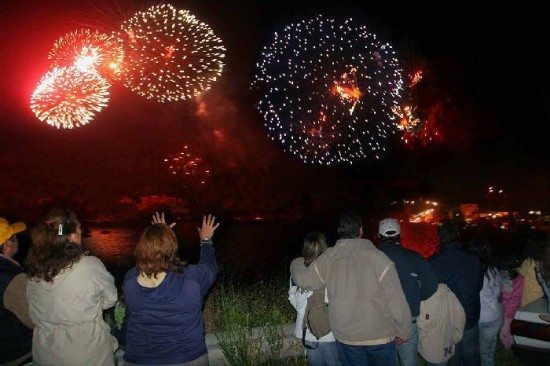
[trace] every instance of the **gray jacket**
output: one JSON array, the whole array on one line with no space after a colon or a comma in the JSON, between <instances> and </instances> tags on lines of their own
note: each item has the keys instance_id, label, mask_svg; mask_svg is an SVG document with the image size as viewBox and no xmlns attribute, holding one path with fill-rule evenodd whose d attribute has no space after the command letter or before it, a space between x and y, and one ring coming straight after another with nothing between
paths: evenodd
<instances>
[{"instance_id":1,"label":"gray jacket","mask_svg":"<svg viewBox=\"0 0 550 366\"><path fill-rule=\"evenodd\" d=\"M340 239L333 248L329 248L308 267L305 266L303 257L297 258L291 263L291 274L295 283L305 289L312 290L325 285L328 293L331 328L336 339L343 343L353 345L368 345L385 344L391 342L397 337L409 339L411 331L411 313L404 294L393 262L369 241L364 239Z\"/></svg>"},{"instance_id":2,"label":"gray jacket","mask_svg":"<svg viewBox=\"0 0 550 366\"><path fill-rule=\"evenodd\" d=\"M110 328L103 320L102 311L115 305L117 298L117 292L112 275L108 272L102 262L97 257L88 256L83 258L55 277L53 283L28 279L27 292L30 316L35 325L33 340L33 363L40 365L72 366L81 365L106 366L114 366L113 352L117 349L116 340L110 334Z\"/></svg>"}]
</instances>

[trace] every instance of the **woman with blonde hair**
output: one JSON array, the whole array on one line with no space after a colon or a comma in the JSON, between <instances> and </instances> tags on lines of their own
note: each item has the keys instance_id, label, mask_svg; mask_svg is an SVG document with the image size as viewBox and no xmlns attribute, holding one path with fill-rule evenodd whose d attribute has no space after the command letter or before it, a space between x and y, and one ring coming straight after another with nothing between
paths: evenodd
<instances>
[{"instance_id":1,"label":"woman with blonde hair","mask_svg":"<svg viewBox=\"0 0 550 366\"><path fill-rule=\"evenodd\" d=\"M306 349L306 354L309 366L331 366L340 365L338 358L338 351L332 331L318 339L306 326L304 335L303 323L308 300L314 293L300 288L290 279L289 300L297 312L297 316L295 326L295 336L302 339ZM327 245L325 235L319 232L312 232L307 235L304 241L302 249L302 257L304 257L304 264L308 266L327 249ZM326 289L322 288L325 294L325 302L328 303L328 299Z\"/></svg>"},{"instance_id":2,"label":"woman with blonde hair","mask_svg":"<svg viewBox=\"0 0 550 366\"><path fill-rule=\"evenodd\" d=\"M178 242L172 227L176 224L167 225L162 214L155 213L152 224L144 230L135 249L136 266L127 273L124 280L124 294L128 316L124 365L157 365L202 366L208 365L202 310L204 298L217 277L217 265L213 246L212 237L219 224L215 224L215 217L211 215L203 217L201 228L198 228L201 248L200 260L197 265L186 265L177 256Z\"/></svg>"},{"instance_id":3,"label":"woman with blonde hair","mask_svg":"<svg viewBox=\"0 0 550 366\"><path fill-rule=\"evenodd\" d=\"M29 251L26 263L29 278L27 289L30 316L35 325L34 329L32 351L34 364L41 365L71 366L76 365L114 365L114 358L113 354L117 347L116 341L110 334L109 326L103 321L102 312L114 305L117 299L117 291L112 276L98 258L84 254L81 248L81 225L74 212L56 208L49 212L44 222L34 228L32 235L33 243Z\"/></svg>"}]
</instances>

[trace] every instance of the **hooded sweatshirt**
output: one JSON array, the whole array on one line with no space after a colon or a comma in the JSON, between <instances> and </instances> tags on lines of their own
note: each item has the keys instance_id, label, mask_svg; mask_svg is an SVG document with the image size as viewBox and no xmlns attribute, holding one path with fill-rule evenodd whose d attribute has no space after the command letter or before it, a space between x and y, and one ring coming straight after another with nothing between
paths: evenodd
<instances>
[{"instance_id":1,"label":"hooded sweatshirt","mask_svg":"<svg viewBox=\"0 0 550 366\"><path fill-rule=\"evenodd\" d=\"M204 337L204 325L202 313L202 309L204 298L217 277L217 267L213 245L204 243L201 247L199 264L186 266L182 272L167 272L160 283L152 283L144 287L136 268L131 269L125 276L124 285L124 292L128 315L128 321L124 359L133 364L161 365L182 363L194 360L207 353Z\"/></svg>"}]
</instances>

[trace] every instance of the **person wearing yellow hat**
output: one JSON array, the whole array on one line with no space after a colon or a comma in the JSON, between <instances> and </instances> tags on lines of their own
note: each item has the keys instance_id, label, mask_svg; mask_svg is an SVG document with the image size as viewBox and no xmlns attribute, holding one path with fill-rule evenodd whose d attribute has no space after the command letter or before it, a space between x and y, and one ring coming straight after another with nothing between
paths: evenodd
<instances>
[{"instance_id":1,"label":"person wearing yellow hat","mask_svg":"<svg viewBox=\"0 0 550 366\"><path fill-rule=\"evenodd\" d=\"M28 304L26 295L27 283L27 277L21 265L13 257L19 252L17 234L22 232L27 228L23 222L10 223L4 218L0 218L0 342L0 365L17 365L31 358L32 354L32 345L33 323L28 312Z\"/></svg>"}]
</instances>

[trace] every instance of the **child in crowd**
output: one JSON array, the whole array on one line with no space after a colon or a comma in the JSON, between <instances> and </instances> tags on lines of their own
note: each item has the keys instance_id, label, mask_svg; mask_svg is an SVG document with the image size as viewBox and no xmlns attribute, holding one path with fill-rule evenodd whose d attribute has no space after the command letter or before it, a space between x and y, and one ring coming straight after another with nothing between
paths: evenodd
<instances>
[{"instance_id":1,"label":"child in crowd","mask_svg":"<svg viewBox=\"0 0 550 366\"><path fill-rule=\"evenodd\" d=\"M482 290L480 292L480 306L481 304L480 316L478 324L479 328L479 344L480 350L481 366L494 366L494 359L498 334L503 322L503 309L502 296L503 280L501 275L496 266L491 253L490 243L486 240L478 240L473 241L470 246L470 250L476 253L479 257L483 270L484 278Z\"/></svg>"},{"instance_id":2,"label":"child in crowd","mask_svg":"<svg viewBox=\"0 0 550 366\"><path fill-rule=\"evenodd\" d=\"M523 260L519 272L524 278L524 287L521 302L521 306L524 306L544 296L544 293L542 287L537 278L535 269L537 262L541 260L547 243L547 239L545 234L541 232L534 232L527 241L523 256Z\"/></svg>"},{"instance_id":3,"label":"child in crowd","mask_svg":"<svg viewBox=\"0 0 550 366\"><path fill-rule=\"evenodd\" d=\"M500 340L505 348L510 349L514 343L513 337L511 333L511 323L514 318L516 311L520 308L524 284L524 278L517 270L518 262L514 260L504 261L500 272L503 281L502 292L504 315L504 320L499 335Z\"/></svg>"}]
</instances>

